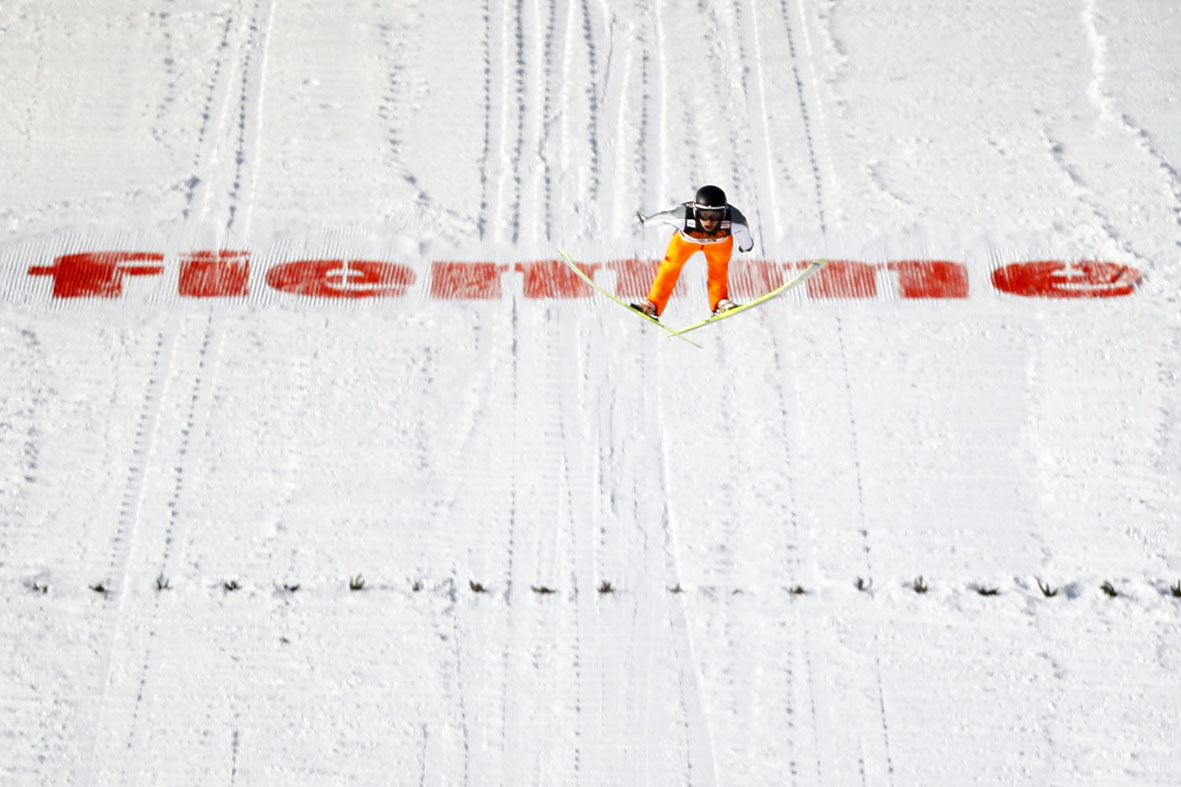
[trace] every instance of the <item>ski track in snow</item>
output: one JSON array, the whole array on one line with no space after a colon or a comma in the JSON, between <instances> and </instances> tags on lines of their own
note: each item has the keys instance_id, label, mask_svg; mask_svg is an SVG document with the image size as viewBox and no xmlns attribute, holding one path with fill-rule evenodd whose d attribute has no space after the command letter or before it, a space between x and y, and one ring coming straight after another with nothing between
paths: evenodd
<instances>
[{"instance_id":1,"label":"ski track in snow","mask_svg":"<svg viewBox=\"0 0 1181 787\"><path fill-rule=\"evenodd\" d=\"M196 359L192 388L185 411L184 393L189 389L182 386L175 396L184 415L179 430L174 468L162 458L155 462L158 474L164 475L173 468L175 477L166 505L166 521L157 545L160 549L158 583L168 584L173 573L170 565L175 542L177 525L183 520L187 477L192 471L188 461L200 451L200 442L207 432L210 407L211 380L215 372L221 336L220 328L222 316L212 312L205 319L203 329L193 331L199 339L198 349L185 357ZM157 634L161 613L159 591L153 600L145 650L139 662L134 704L131 711L124 748L128 752L136 751L142 708L153 674L155 659L151 645ZM175 359L177 347L185 346L185 327L202 319L199 315L183 324L171 345ZM231 784L236 771L240 731L234 729L231 762ZM149 469L145 466L139 474L137 496L144 497L143 476ZM155 407L157 420L165 400L162 392ZM120 783L127 783L128 775L125 768L120 777ZM125 572L123 585L130 581L129 572ZM174 364L170 364L169 372L176 378ZM138 503L136 509L137 520L141 516ZM174 381L170 380L162 384L172 386Z\"/></svg>"},{"instance_id":2,"label":"ski track in snow","mask_svg":"<svg viewBox=\"0 0 1181 787\"><path fill-rule=\"evenodd\" d=\"M217 58L214 63L206 100L203 107L201 123L197 132L196 151L192 166L193 171L187 181L186 205L182 215L187 220L203 221L209 199L209 182L199 174L212 171L213 165L212 138L216 136L221 125L220 109L225 103L230 77L225 59ZM218 51L224 53L230 47L234 16L228 14L225 19Z\"/></svg>"},{"instance_id":3,"label":"ski track in snow","mask_svg":"<svg viewBox=\"0 0 1181 787\"><path fill-rule=\"evenodd\" d=\"M540 175L542 204L538 207L542 217L541 224L546 242L555 242L558 235L554 208L555 202L555 179L557 175L557 161L561 153L552 149L560 145L560 140L555 139L556 117L559 113L560 77L557 68L561 61L558 54L560 42L557 33L561 25L561 14L568 9L566 4L550 4L541 34L543 42L541 47L543 76L541 111L538 121L540 125L537 152L542 160L543 171ZM537 28L541 29L542 23L539 19Z\"/></svg>"},{"instance_id":4,"label":"ski track in snow","mask_svg":"<svg viewBox=\"0 0 1181 787\"><path fill-rule=\"evenodd\" d=\"M109 592L115 596L115 613L110 624L109 641L103 649L98 674L103 676L102 689L96 696L98 707L89 715L95 728L89 732L91 756L86 772L94 775L101 770L98 749L101 731L109 726L113 702L109 696L112 686L112 671L118 660L116 652L127 635L123 627L128 623L125 602L131 578L129 563L141 523L141 508L145 492L146 477L153 468L156 442L159 430L164 391L168 384L178 338L176 321L171 321L157 334L150 374L144 394L132 455L129 461L119 520L111 550L112 558L107 575L115 586ZM135 726L135 714L133 710L131 726Z\"/></svg>"},{"instance_id":5,"label":"ski track in snow","mask_svg":"<svg viewBox=\"0 0 1181 787\"><path fill-rule=\"evenodd\" d=\"M511 228L511 242L515 247L520 241L522 222L522 171L524 167L523 158L528 109L526 84L527 66L525 59L524 0L516 0L515 17L512 21L511 36L506 35L506 43L512 38L511 55L507 54L511 49L506 44L505 72L515 75L512 81L515 91L514 99L505 101L505 108L516 107L517 113L514 118L508 110L504 114L505 123L515 120L516 137L513 143L511 157L506 171L512 175Z\"/></svg>"},{"instance_id":6,"label":"ski track in snow","mask_svg":"<svg viewBox=\"0 0 1181 787\"><path fill-rule=\"evenodd\" d=\"M636 13L643 20L637 23L636 37L639 48L638 57L640 61L638 95L639 115L636 125L637 138L634 159L631 163L634 168L636 211L644 204L656 204L653 186L648 175L650 151L658 137L653 131L654 117L660 110L652 87L652 72L656 56L653 51L656 32L649 20L654 14L643 15ZM628 226L633 226L633 205L623 206Z\"/></svg>"},{"instance_id":7,"label":"ski track in snow","mask_svg":"<svg viewBox=\"0 0 1181 787\"><path fill-rule=\"evenodd\" d=\"M565 686L559 672L553 672L549 688L556 696L564 698L569 710L575 714L574 729L581 729L583 716L584 678L580 655L589 617L583 611L589 611L583 602L589 595L582 591L594 580L588 539L593 525L593 497L585 492L591 489L593 457L587 455L586 445L597 447L593 426L588 420L569 424L563 414L581 412L580 401L568 400L569 389L559 388L559 405L556 422L552 427L560 437L560 458L553 468L557 492L553 500L552 520L556 525L552 538L541 539L537 574L543 582L536 587L550 589L571 600L575 608L571 615L573 629L569 665L573 675L573 686ZM565 379L579 380L579 390L584 390L587 384L585 370L590 358L562 353L562 361L557 372ZM580 776L583 741L580 736L572 745L570 768L573 774ZM544 779L544 769L540 763L534 781ZM544 509L537 518L543 523L552 513Z\"/></svg>"},{"instance_id":8,"label":"ski track in snow","mask_svg":"<svg viewBox=\"0 0 1181 787\"><path fill-rule=\"evenodd\" d=\"M1142 148L1158 167L1165 182L1165 187L1171 195L1173 212L1176 218L1177 228L1177 236L1176 245L1181 246L1181 173L1168 159L1154 140L1148 130L1142 127L1127 113L1122 113L1121 120L1124 128L1135 137Z\"/></svg>"},{"instance_id":9,"label":"ski track in snow","mask_svg":"<svg viewBox=\"0 0 1181 787\"><path fill-rule=\"evenodd\" d=\"M257 176L257 161L262 152L258 146L268 43L275 10L273 0L256 0L248 7L241 0L226 13L217 52L221 55L214 61L198 132L192 173L186 182L184 218L196 227L216 226L222 234L244 235L249 230L251 207L250 191ZM176 80L168 88L163 104L170 103ZM153 134L164 136L157 128Z\"/></svg>"},{"instance_id":10,"label":"ski track in snow","mask_svg":"<svg viewBox=\"0 0 1181 787\"><path fill-rule=\"evenodd\" d=\"M772 135L767 109L768 105L765 78L761 64L765 60L762 56L761 32L758 20L759 6L752 7L749 13L743 13L740 5L735 3L735 12L740 60L754 65L744 69L743 97L746 110L743 114L747 123L756 131L752 134L751 155L754 172L762 174L752 176L753 184L752 193L745 198L753 201L755 208L752 216L755 226L760 228L756 243L761 257L766 251L763 235L775 228L775 236L779 235L777 218L780 213L780 201L778 197L775 176L778 172L774 158L770 153ZM763 204L768 208L764 215Z\"/></svg>"},{"instance_id":11,"label":"ski track in snow","mask_svg":"<svg viewBox=\"0 0 1181 787\"><path fill-rule=\"evenodd\" d=\"M491 194L491 160L493 145L493 45L491 0L484 0L481 11L484 30L483 83L483 99L484 143L480 159L479 171L481 191L479 213L476 223L476 228L479 239L483 241L489 237L489 211L492 199Z\"/></svg>"},{"instance_id":12,"label":"ski track in snow","mask_svg":"<svg viewBox=\"0 0 1181 787\"><path fill-rule=\"evenodd\" d=\"M870 542L871 534L866 514L865 481L858 435L859 427L843 319L838 317L836 321L836 335L843 372L850 442L851 470L855 480L856 498L855 505L858 518L857 526L862 539L867 582L872 583L875 571ZM873 769L873 779L867 771L866 759L874 756L866 751L863 740L860 761L863 783L876 782L883 769L889 784L894 784L894 768L891 760L889 725L882 681L881 656L882 645L879 632L875 629L873 645L874 649L875 690L877 701L875 710L879 715L885 764Z\"/></svg>"},{"instance_id":13,"label":"ski track in snow","mask_svg":"<svg viewBox=\"0 0 1181 787\"><path fill-rule=\"evenodd\" d=\"M772 458L780 467L790 468L781 504L783 516L786 520L782 550L783 563L790 567L789 574L798 582L815 587L816 576L814 563L804 563L802 555L806 548L810 552L814 545L804 543L799 525L797 492L794 477L798 472L793 448L794 436L791 429L792 415L787 398L789 376L784 360L785 350L779 337L773 331L770 336L772 351L771 375L784 383L776 389L775 410L778 416L777 433L783 456ZM791 772L793 784L800 784L805 778L803 770L812 764L806 761L807 750L803 732L806 728L800 721L803 710L798 696L802 691L811 699L815 693L810 669L798 670L798 651L804 650L806 666L811 662L809 638L796 636L793 641L792 659L784 664L784 682L791 692L784 708L787 716L788 739L792 745ZM815 729L815 701L809 707L811 728ZM807 781L821 781L818 764L816 771ZM801 629L798 612L795 618L796 630Z\"/></svg>"},{"instance_id":14,"label":"ski track in snow","mask_svg":"<svg viewBox=\"0 0 1181 787\"><path fill-rule=\"evenodd\" d=\"M389 18L383 17L377 27L385 71L385 88L379 115L383 122L389 169L407 190L414 202L413 222L442 230L451 237L467 234L469 222L460 212L437 202L426 189L423 182L430 176L431 163L415 160L406 154L405 136L415 117L424 92L420 83L422 67L411 52L413 40L415 32L414 26L424 24L421 18L406 19L395 13L404 9L394 7Z\"/></svg>"},{"instance_id":15,"label":"ski track in snow","mask_svg":"<svg viewBox=\"0 0 1181 787\"><path fill-rule=\"evenodd\" d=\"M234 729L232 734L230 768L230 786L234 787L237 781L238 769L238 760L240 748L240 730Z\"/></svg>"},{"instance_id":16,"label":"ski track in snow","mask_svg":"<svg viewBox=\"0 0 1181 787\"><path fill-rule=\"evenodd\" d=\"M1043 133L1049 153L1055 164L1061 171L1070 185L1078 201L1088 207L1102 229L1104 235L1122 251L1133 257L1141 265L1148 267L1150 261L1131 244L1122 234L1118 226L1106 212L1103 206L1096 197L1095 192L1076 168L1070 164L1065 154L1065 145L1053 137L1049 128L1043 128Z\"/></svg>"},{"instance_id":17,"label":"ski track in snow","mask_svg":"<svg viewBox=\"0 0 1181 787\"><path fill-rule=\"evenodd\" d=\"M670 608L670 621L679 641L681 658L680 681L681 706L688 745L688 783L709 785L717 783L718 777L710 719L703 697L701 672L698 661L701 657L700 649L695 647L684 605L674 602ZM675 515L671 503L670 457L662 453L659 462L662 486L660 500L665 501L659 515L664 531L663 539L666 558L672 565L667 566L669 575L679 577L681 573L678 560L679 544ZM660 424L659 434L666 434L661 411L658 407L650 416L654 422ZM661 451L667 451L668 438L661 441ZM638 522L652 521L649 515L636 518Z\"/></svg>"},{"instance_id":18,"label":"ski track in snow","mask_svg":"<svg viewBox=\"0 0 1181 787\"><path fill-rule=\"evenodd\" d=\"M195 160L188 201L195 210L185 213L198 225L212 224L228 229L232 219L232 206L222 204L221 196L233 193L236 180L229 164L236 168L240 166L241 154L240 147L236 155L227 155L234 111L234 84L241 85L237 97L239 119L244 114L246 99L246 79L243 68L245 57L241 52L245 24L242 19L241 5L237 9L227 14L221 42L217 50L224 56L216 61L201 129L198 135L198 154ZM203 178L197 173L207 173Z\"/></svg>"},{"instance_id":19,"label":"ski track in snow","mask_svg":"<svg viewBox=\"0 0 1181 787\"><path fill-rule=\"evenodd\" d=\"M485 108L487 135L481 173L484 189L479 226L480 237L504 244L518 245L522 239L522 212L525 145L532 89L527 80L529 69L524 56L526 41L524 1L519 0L514 4L494 7L485 5L486 47Z\"/></svg>"},{"instance_id":20,"label":"ski track in snow","mask_svg":"<svg viewBox=\"0 0 1181 787\"><path fill-rule=\"evenodd\" d=\"M815 200L819 229L822 237L827 237L829 220L825 209L826 197L821 170L820 157L817 151L817 135L823 132L823 114L818 115L817 129L813 128L812 108L820 112L820 103L817 99L809 100L808 95L817 95L814 82L811 91L806 90L800 66L801 61L811 63L814 75L816 56L813 52L805 13L803 0L799 0L797 6L799 25L804 44L803 55L798 50L788 0L781 0L780 9L787 34L788 48L792 64L792 73L799 99L799 107L815 190ZM830 14L835 11L830 8Z\"/></svg>"},{"instance_id":21,"label":"ski track in snow","mask_svg":"<svg viewBox=\"0 0 1181 787\"><path fill-rule=\"evenodd\" d=\"M1083 0L1080 18L1090 50L1090 78L1085 92L1095 116L1091 132L1093 136L1108 138L1115 144L1126 144L1119 137L1126 136L1150 163L1148 168L1158 170L1162 190L1171 203L1170 211L1174 217L1178 230L1174 245L1181 246L1181 180L1176 169L1153 140L1149 130L1136 122L1131 113L1120 109L1106 86L1110 76L1107 39L1102 30L1103 16L1097 0ZM1153 254L1136 246L1121 227L1123 220L1113 215L1104 204L1103 186L1091 185L1081 168L1070 160L1070 146L1055 135L1050 119L1042 118L1043 136L1055 165L1066 175L1079 201L1088 207L1100 222L1105 234L1112 242L1144 268L1150 270L1156 267L1152 262Z\"/></svg>"},{"instance_id":22,"label":"ski track in snow","mask_svg":"<svg viewBox=\"0 0 1181 787\"><path fill-rule=\"evenodd\" d=\"M235 122L236 134L233 159L234 170L228 196L228 215L226 219L226 231L231 234L241 224L243 235L249 231L252 203L251 196L257 171L258 159L261 154L259 146L268 46L275 10L275 0L255 0L250 12Z\"/></svg>"},{"instance_id":23,"label":"ski track in snow","mask_svg":"<svg viewBox=\"0 0 1181 787\"><path fill-rule=\"evenodd\" d=\"M598 125L600 118L600 64L596 45L595 24L589 0L581 0L582 33L585 45L589 77L587 81L586 98L591 120L586 130L589 147L589 177L587 182L585 199L588 205L596 203L600 188L601 171L601 140Z\"/></svg>"}]
</instances>

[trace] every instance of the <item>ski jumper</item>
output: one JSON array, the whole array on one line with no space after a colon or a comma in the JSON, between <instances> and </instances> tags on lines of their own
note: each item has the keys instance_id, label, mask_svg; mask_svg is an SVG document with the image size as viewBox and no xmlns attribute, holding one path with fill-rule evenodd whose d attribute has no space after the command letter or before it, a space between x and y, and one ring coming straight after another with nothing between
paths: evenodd
<instances>
[{"instance_id":1,"label":"ski jumper","mask_svg":"<svg viewBox=\"0 0 1181 787\"><path fill-rule=\"evenodd\" d=\"M656 306L657 314L662 313L685 264L698 250L704 253L707 263L707 275L710 309L715 310L719 302L728 298L728 267L735 241L740 252L750 251L754 244L746 219L738 209L727 204L722 218L712 232L705 231L695 217L692 201L668 210L640 218L644 225L668 225L676 228L650 289L648 299Z\"/></svg>"}]
</instances>

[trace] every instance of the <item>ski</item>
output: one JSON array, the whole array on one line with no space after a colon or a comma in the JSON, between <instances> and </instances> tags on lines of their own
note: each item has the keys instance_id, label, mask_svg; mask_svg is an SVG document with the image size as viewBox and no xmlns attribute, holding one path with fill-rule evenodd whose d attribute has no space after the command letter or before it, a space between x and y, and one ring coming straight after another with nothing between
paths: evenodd
<instances>
[{"instance_id":1,"label":"ski","mask_svg":"<svg viewBox=\"0 0 1181 787\"><path fill-rule=\"evenodd\" d=\"M557 248L558 251L569 268L590 286L630 312L650 322L664 330L670 337L674 336L695 347L702 349L701 345L686 337L679 335L684 331L678 331L662 323L657 319L633 308L626 302L604 288L599 286L594 280L575 264L570 254L562 248Z\"/></svg>"},{"instance_id":2,"label":"ski","mask_svg":"<svg viewBox=\"0 0 1181 787\"><path fill-rule=\"evenodd\" d=\"M814 261L805 269L785 283L765 294L749 302L710 317L675 331L670 331L670 336L684 338L683 334L693 331L718 321L738 314L746 310L764 303L788 291L801 284L824 268L829 262L825 259L819 259Z\"/></svg>"}]
</instances>

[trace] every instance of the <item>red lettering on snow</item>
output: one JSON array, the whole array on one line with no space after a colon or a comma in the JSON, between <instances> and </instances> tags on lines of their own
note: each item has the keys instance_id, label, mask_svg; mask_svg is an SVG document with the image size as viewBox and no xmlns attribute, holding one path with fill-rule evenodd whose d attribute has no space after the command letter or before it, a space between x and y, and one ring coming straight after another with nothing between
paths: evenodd
<instances>
[{"instance_id":1,"label":"red lettering on snow","mask_svg":"<svg viewBox=\"0 0 1181 787\"><path fill-rule=\"evenodd\" d=\"M180 260L178 292L180 296L201 298L247 296L250 264L250 253L245 251L201 251L182 254Z\"/></svg>"},{"instance_id":2,"label":"red lettering on snow","mask_svg":"<svg viewBox=\"0 0 1181 787\"><path fill-rule=\"evenodd\" d=\"M269 286L282 292L313 297L343 298L394 297L403 295L416 278L413 270L407 266L388 262L334 259L336 260L305 260L279 264L267 272L266 279Z\"/></svg>"},{"instance_id":3,"label":"red lettering on snow","mask_svg":"<svg viewBox=\"0 0 1181 787\"><path fill-rule=\"evenodd\" d=\"M431 279L430 294L432 298L444 300L493 300L501 298L501 274L508 270L508 266L489 262L434 262L431 266Z\"/></svg>"},{"instance_id":4,"label":"red lettering on snow","mask_svg":"<svg viewBox=\"0 0 1181 787\"><path fill-rule=\"evenodd\" d=\"M163 255L158 253L140 252L89 252L56 257L52 266L34 266L29 268L28 274L33 276L48 275L54 278L53 298L95 297L116 298L123 294L123 277L129 275L160 275L163 271Z\"/></svg>"},{"instance_id":5,"label":"red lettering on snow","mask_svg":"<svg viewBox=\"0 0 1181 787\"><path fill-rule=\"evenodd\" d=\"M1013 263L995 270L992 275L993 284L999 290L1006 293L1028 297L1069 298L1090 298L1123 296L1130 295L1143 279L1141 273L1134 268L1110 262L1080 261L1069 263L1058 260Z\"/></svg>"},{"instance_id":6,"label":"red lettering on snow","mask_svg":"<svg viewBox=\"0 0 1181 787\"><path fill-rule=\"evenodd\" d=\"M785 282L783 264L764 260L733 260L729 269L729 280L732 298L747 299L759 297L774 289Z\"/></svg>"},{"instance_id":7,"label":"red lettering on snow","mask_svg":"<svg viewBox=\"0 0 1181 787\"><path fill-rule=\"evenodd\" d=\"M873 298L877 296L876 275L876 265L866 263L840 260L830 260L825 268L806 282L808 297L815 299L838 298ZM802 269L811 263L803 262L794 266Z\"/></svg>"},{"instance_id":8,"label":"red lettering on snow","mask_svg":"<svg viewBox=\"0 0 1181 787\"><path fill-rule=\"evenodd\" d=\"M517 263L515 270L524 274L523 295L529 299L566 298L590 298L594 290L563 262L556 260L546 260L537 262ZM592 279L600 264L579 263L579 267Z\"/></svg>"},{"instance_id":9,"label":"red lettering on snow","mask_svg":"<svg viewBox=\"0 0 1181 787\"><path fill-rule=\"evenodd\" d=\"M945 299L969 297L968 266L957 262L910 260L876 263L835 260L806 284L807 295L814 299L878 297L877 272L884 269L896 277L899 297L906 299ZM485 262L432 262L429 297L441 300L493 300L503 297L501 277L511 269L523 275L523 295L529 299L580 299L592 297L593 290L558 259L508 264ZM351 298L403 296L416 279L416 272L406 265L377 261L327 259L281 263L270 269L265 276L267 284L278 291L314 297ZM992 272L992 283L1000 292L1027 297L1093 298L1131 295L1142 282L1142 273L1130 266L1108 262L1048 260L1008 264ZM121 297L125 276L163 274L164 254L153 252L103 251L56 256L52 265L31 266L29 276L53 276L53 298ZM250 251L192 251L179 256L178 294L183 297L201 298L249 296ZM775 288L809 262L781 263L764 260L734 260L729 273L734 296L743 299L757 297ZM615 293L619 298L638 299L646 295L659 265L657 260L625 259L579 265L591 277L601 268L615 273ZM683 276L674 289L674 297L685 297L689 289Z\"/></svg>"},{"instance_id":10,"label":"red lettering on snow","mask_svg":"<svg viewBox=\"0 0 1181 787\"><path fill-rule=\"evenodd\" d=\"M967 265L944 261L899 261L886 264L887 269L896 272L898 276L900 298L908 299L935 298L967 298L969 294L969 281Z\"/></svg>"},{"instance_id":11,"label":"red lettering on snow","mask_svg":"<svg viewBox=\"0 0 1181 787\"><path fill-rule=\"evenodd\" d=\"M659 261L655 260L625 259L623 260L612 260L605 263L603 267L616 273L615 296L622 298L646 298L658 269ZM680 297L685 293L683 279L678 281L673 293L673 297Z\"/></svg>"}]
</instances>

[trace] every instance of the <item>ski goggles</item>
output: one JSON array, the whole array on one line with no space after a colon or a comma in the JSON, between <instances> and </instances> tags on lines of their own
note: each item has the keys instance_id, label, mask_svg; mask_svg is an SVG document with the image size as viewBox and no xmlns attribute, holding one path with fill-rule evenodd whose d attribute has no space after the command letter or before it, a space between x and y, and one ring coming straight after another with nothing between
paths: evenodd
<instances>
[{"instance_id":1,"label":"ski goggles","mask_svg":"<svg viewBox=\"0 0 1181 787\"><path fill-rule=\"evenodd\" d=\"M698 219L704 221L721 221L725 213L725 208L707 207L695 207L695 214Z\"/></svg>"}]
</instances>

